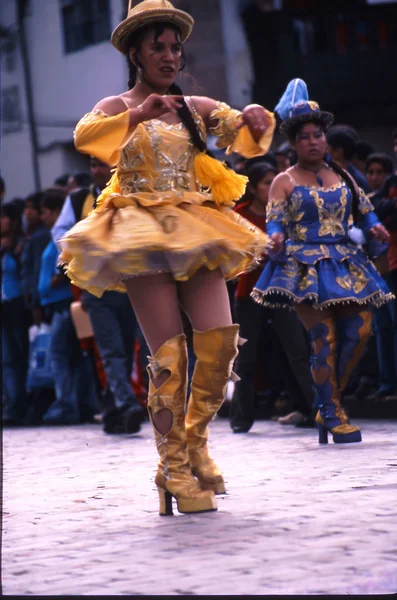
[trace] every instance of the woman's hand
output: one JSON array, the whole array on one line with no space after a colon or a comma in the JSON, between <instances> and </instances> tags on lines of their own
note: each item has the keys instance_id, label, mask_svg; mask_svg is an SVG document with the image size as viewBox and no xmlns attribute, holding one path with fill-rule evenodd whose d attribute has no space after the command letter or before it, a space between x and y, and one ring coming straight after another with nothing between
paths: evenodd
<instances>
[{"instance_id":1,"label":"woman's hand","mask_svg":"<svg viewBox=\"0 0 397 600\"><path fill-rule=\"evenodd\" d=\"M174 95L166 95L150 94L141 105L137 108L140 114L140 120L145 121L159 118L164 114L169 112L176 113L177 111L182 105L181 101L183 97Z\"/></svg>"},{"instance_id":2,"label":"woman's hand","mask_svg":"<svg viewBox=\"0 0 397 600\"><path fill-rule=\"evenodd\" d=\"M243 117L243 121L242 125L247 125L250 131L252 136L256 142L258 142L267 128L269 127L270 121L266 111L262 106L255 104L251 104L244 108L242 112Z\"/></svg>"},{"instance_id":3,"label":"woman's hand","mask_svg":"<svg viewBox=\"0 0 397 600\"><path fill-rule=\"evenodd\" d=\"M278 232L271 235L270 238L272 241L274 245L270 252L273 254L278 254L283 249L285 240L285 235L282 233Z\"/></svg>"},{"instance_id":4,"label":"woman's hand","mask_svg":"<svg viewBox=\"0 0 397 600\"><path fill-rule=\"evenodd\" d=\"M376 225L370 229L370 232L375 239L382 241L389 242L390 238L390 235L386 228L381 224Z\"/></svg>"}]
</instances>

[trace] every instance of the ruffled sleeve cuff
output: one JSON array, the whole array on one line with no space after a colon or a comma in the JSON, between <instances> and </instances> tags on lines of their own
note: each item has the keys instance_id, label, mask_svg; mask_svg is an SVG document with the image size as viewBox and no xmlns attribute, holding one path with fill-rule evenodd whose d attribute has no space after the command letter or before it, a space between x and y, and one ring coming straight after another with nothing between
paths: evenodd
<instances>
[{"instance_id":1,"label":"ruffled sleeve cuff","mask_svg":"<svg viewBox=\"0 0 397 600\"><path fill-rule=\"evenodd\" d=\"M217 125L209 130L210 134L215 135L218 139L216 146L219 148L226 148L226 154L233 152L240 154L246 158L251 158L265 154L269 149L273 138L276 122L274 114L265 109L271 123L257 143L255 141L246 125L241 126L243 119L242 112L232 108L225 103L218 102L218 106L210 115L210 120L218 120Z\"/></svg>"},{"instance_id":2,"label":"ruffled sleeve cuff","mask_svg":"<svg viewBox=\"0 0 397 600\"><path fill-rule=\"evenodd\" d=\"M136 128L129 128L129 112L127 111L113 116L109 116L99 110L95 110L86 114L79 122L76 127L74 133L74 141L76 149L83 153L92 155L111 166L116 165L120 157L121 151L130 139Z\"/></svg>"}]
</instances>

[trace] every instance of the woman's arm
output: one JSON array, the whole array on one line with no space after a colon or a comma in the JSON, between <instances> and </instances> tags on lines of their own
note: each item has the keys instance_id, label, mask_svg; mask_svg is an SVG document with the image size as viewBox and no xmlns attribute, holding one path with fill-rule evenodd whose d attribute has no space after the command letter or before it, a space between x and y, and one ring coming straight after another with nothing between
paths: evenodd
<instances>
[{"instance_id":1,"label":"woman's arm","mask_svg":"<svg viewBox=\"0 0 397 600\"><path fill-rule=\"evenodd\" d=\"M75 146L80 152L93 155L111 166L117 164L122 150L129 141L137 126L144 121L156 118L169 111L175 112L179 106L178 96L160 96L152 93L141 105L129 108L120 96L110 96L98 102L91 111L84 116L78 123L74 132Z\"/></svg>"},{"instance_id":2,"label":"woman's arm","mask_svg":"<svg viewBox=\"0 0 397 600\"><path fill-rule=\"evenodd\" d=\"M236 152L247 158L263 155L269 149L273 136L275 125L274 115L259 105L254 104L246 107L241 111L232 108L226 104L207 97L193 96L191 99L196 109L204 120L207 130L218 138L217 147L222 148L227 148L227 153Z\"/></svg>"},{"instance_id":3,"label":"woman's arm","mask_svg":"<svg viewBox=\"0 0 397 600\"><path fill-rule=\"evenodd\" d=\"M74 142L77 150L83 153L92 155L104 162L112 166L118 163L122 149L128 142L139 121L139 111L137 108L133 109L128 109L125 103L118 96L112 96L104 99L97 103L91 111L85 115L78 123L74 132Z\"/></svg>"},{"instance_id":4,"label":"woman's arm","mask_svg":"<svg viewBox=\"0 0 397 600\"><path fill-rule=\"evenodd\" d=\"M386 228L381 224L370 200L363 190L359 187L359 213L360 211L359 227L363 230L364 234L371 234L375 239L383 241L389 241L390 235Z\"/></svg>"},{"instance_id":5,"label":"woman's arm","mask_svg":"<svg viewBox=\"0 0 397 600\"><path fill-rule=\"evenodd\" d=\"M290 192L291 184L289 177L283 172L276 176L271 185L269 192L269 203L267 209L267 222L266 231L270 236L274 243L273 253L278 254L283 248L286 237L287 237L286 230L290 219L288 211L288 196Z\"/></svg>"}]
</instances>

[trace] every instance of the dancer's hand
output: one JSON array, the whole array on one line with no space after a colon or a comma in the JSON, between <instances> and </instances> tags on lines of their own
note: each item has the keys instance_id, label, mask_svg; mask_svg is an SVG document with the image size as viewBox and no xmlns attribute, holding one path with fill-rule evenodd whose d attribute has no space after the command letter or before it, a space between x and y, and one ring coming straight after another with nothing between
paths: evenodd
<instances>
[{"instance_id":1,"label":"dancer's hand","mask_svg":"<svg viewBox=\"0 0 397 600\"><path fill-rule=\"evenodd\" d=\"M273 242L274 245L270 252L273 254L277 254L283 249L285 240L285 235L282 233L278 232L271 235L270 237Z\"/></svg>"},{"instance_id":2,"label":"dancer's hand","mask_svg":"<svg viewBox=\"0 0 397 600\"><path fill-rule=\"evenodd\" d=\"M270 120L265 108L257 104L251 104L244 108L242 112L243 117L243 121L242 125L247 125L253 137L256 142L261 138L263 134L270 125Z\"/></svg>"},{"instance_id":3,"label":"dancer's hand","mask_svg":"<svg viewBox=\"0 0 397 600\"><path fill-rule=\"evenodd\" d=\"M182 105L181 101L184 96L170 95L166 95L150 94L142 104L137 107L139 111L141 121L145 121L153 119L156 119L169 112L176 113L178 109Z\"/></svg>"},{"instance_id":4,"label":"dancer's hand","mask_svg":"<svg viewBox=\"0 0 397 600\"><path fill-rule=\"evenodd\" d=\"M389 242L390 239L390 235L386 228L381 224L376 225L370 229L370 232L374 238L378 240L383 241Z\"/></svg>"}]
</instances>

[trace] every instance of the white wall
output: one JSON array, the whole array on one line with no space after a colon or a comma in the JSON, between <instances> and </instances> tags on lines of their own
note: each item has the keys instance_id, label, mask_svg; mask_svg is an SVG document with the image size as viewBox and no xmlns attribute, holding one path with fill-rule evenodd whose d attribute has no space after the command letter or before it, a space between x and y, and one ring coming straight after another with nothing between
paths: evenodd
<instances>
[{"instance_id":1,"label":"white wall","mask_svg":"<svg viewBox=\"0 0 397 600\"><path fill-rule=\"evenodd\" d=\"M225 54L225 64L228 88L228 101L231 106L235 108L241 109L251 102L252 95L253 71L251 58L246 38L241 20L239 16L239 12L241 4L241 0L220 0L222 23L223 42Z\"/></svg>"},{"instance_id":2,"label":"white wall","mask_svg":"<svg viewBox=\"0 0 397 600\"><path fill-rule=\"evenodd\" d=\"M9 73L5 67L5 57L2 51L1 56L1 91L14 86L18 86L22 125L20 131L9 133L4 133L4 123L1 124L0 157L1 173L6 185L6 192L5 201L10 200L15 197L23 197L34 190L34 178L31 149L30 132L27 121L27 109L21 55L17 46L15 60L15 69ZM17 16L15 12L16 0L1 0L0 5L0 24L9 31L16 31L17 25Z\"/></svg>"},{"instance_id":3,"label":"white wall","mask_svg":"<svg viewBox=\"0 0 397 600\"><path fill-rule=\"evenodd\" d=\"M65 151L59 144L72 142L74 128L79 119L103 97L120 93L127 88L128 73L125 58L107 41L70 54L64 53L60 3L56 0L30 0L25 24L32 77L34 111L38 134L40 174L42 187L52 183L56 177L83 164L79 156L74 159L69 150ZM27 112L23 80L22 64L19 56L18 71L14 74L4 74L1 87L8 87L15 80L20 87L24 108L24 126L23 133L3 135L1 145L1 170L6 182L8 200L17 195L25 196L33 191L34 183L29 130L27 124ZM1 0L0 5L0 22L6 26L16 22L15 0ZM111 0L111 31L122 19L123 0Z\"/></svg>"},{"instance_id":4,"label":"white wall","mask_svg":"<svg viewBox=\"0 0 397 600\"><path fill-rule=\"evenodd\" d=\"M81 116L87 112L102 98L108 95L117 94L126 89L127 73L125 59L108 41L85 48L77 52L65 54L63 46L63 35L60 6L57 0L32 0L32 12L27 24L29 44L31 51L30 58L34 74L34 101L39 131L40 146L44 147L55 141L70 141L74 126ZM121 0L112 0L111 30L118 23L121 12ZM57 123L56 127L44 126L49 123ZM46 29L43 36L43 23Z\"/></svg>"}]
</instances>

